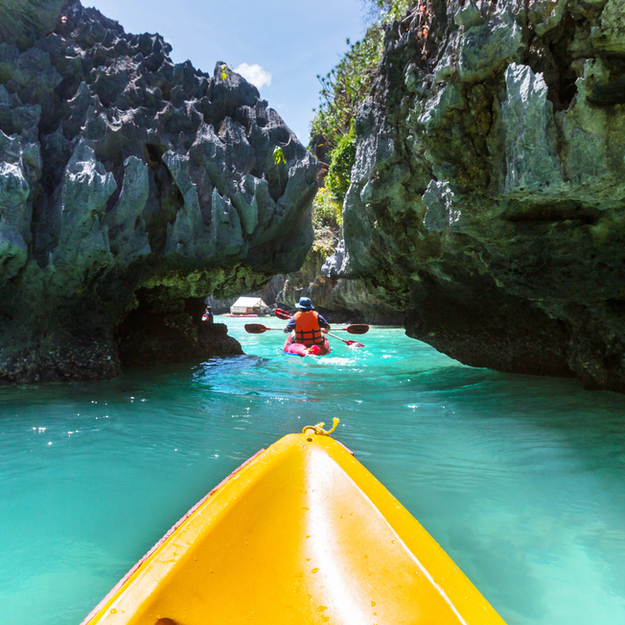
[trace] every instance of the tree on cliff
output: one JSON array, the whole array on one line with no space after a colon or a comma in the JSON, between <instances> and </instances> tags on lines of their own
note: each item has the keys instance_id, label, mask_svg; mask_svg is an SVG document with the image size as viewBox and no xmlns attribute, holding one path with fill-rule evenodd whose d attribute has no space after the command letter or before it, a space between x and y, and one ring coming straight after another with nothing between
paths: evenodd
<instances>
[{"instance_id":1,"label":"tree on cliff","mask_svg":"<svg viewBox=\"0 0 625 625\"><path fill-rule=\"evenodd\" d=\"M301 270L288 275L289 288L281 294L285 303L298 298L305 289L324 280L321 274L321 267L334 252L342 236L342 204L350 184L350 176L356 153L355 119L358 109L370 92L383 54L385 27L402 17L419 5L419 0L362 0L369 10L367 15L370 25L363 39L352 43L348 40L349 49L336 66L325 77L317 76L321 84L320 102L312 122L309 147L316 155L321 165L319 174L320 188L313 203L313 224L315 235L313 245Z\"/></svg>"},{"instance_id":2,"label":"tree on cliff","mask_svg":"<svg viewBox=\"0 0 625 625\"><path fill-rule=\"evenodd\" d=\"M352 43L348 40L349 49L336 66L325 76L317 76L321 84L320 101L311 124L310 147L315 150L322 163L325 182L334 201L341 205L349 185L349 174L354 161L356 143L354 120L359 107L370 92L383 52L385 26L402 17L420 4L420 0L364 0L370 10L368 14L373 21L362 40Z\"/></svg>"}]
</instances>

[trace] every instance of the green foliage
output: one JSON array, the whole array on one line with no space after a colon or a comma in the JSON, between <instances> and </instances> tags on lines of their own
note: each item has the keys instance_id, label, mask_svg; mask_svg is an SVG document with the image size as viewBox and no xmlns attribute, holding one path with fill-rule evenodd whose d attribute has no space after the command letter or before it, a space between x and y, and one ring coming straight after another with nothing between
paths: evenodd
<instances>
[{"instance_id":1,"label":"green foliage","mask_svg":"<svg viewBox=\"0 0 625 625\"><path fill-rule=\"evenodd\" d=\"M403 18L409 10L417 4L417 0L375 0L376 3L380 10L380 20L384 23L389 23L395 20L399 20Z\"/></svg>"},{"instance_id":2,"label":"green foliage","mask_svg":"<svg viewBox=\"0 0 625 625\"><path fill-rule=\"evenodd\" d=\"M369 92L375 74L375 70L381 58L383 39L383 33L379 24L374 24L368 30L363 40L352 44L349 50L337 65L325 77L317 76L321 84L320 103L311 124L311 136L322 135L325 139L330 150L337 146L342 136L349 132L352 121L360 105Z\"/></svg>"},{"instance_id":3,"label":"green foliage","mask_svg":"<svg viewBox=\"0 0 625 625\"><path fill-rule=\"evenodd\" d=\"M277 166L281 163L279 162L286 163L285 157L283 151L281 147L277 146L274 150L273 153L274 161Z\"/></svg>"},{"instance_id":4,"label":"green foliage","mask_svg":"<svg viewBox=\"0 0 625 625\"><path fill-rule=\"evenodd\" d=\"M276 146L273 152L273 156L276 167L278 178L278 183L281 193L281 184L280 171L279 167L281 162L286 164L286 160L282 149L280 146Z\"/></svg>"},{"instance_id":5,"label":"green foliage","mask_svg":"<svg viewBox=\"0 0 625 625\"><path fill-rule=\"evenodd\" d=\"M355 125L352 119L351 126L349 132L342 137L337 146L332 152L332 159L325 182L335 201L341 207L350 184L351 169L354 163L356 152L356 140Z\"/></svg>"},{"instance_id":6,"label":"green foliage","mask_svg":"<svg viewBox=\"0 0 625 625\"><path fill-rule=\"evenodd\" d=\"M320 254L325 258L331 254L337 244L342 223L342 205L350 183L350 178L356 152L355 118L359 107L370 92L383 51L384 35L384 25L396 19L401 19L410 7L416 6L418 0L365 0L371 5L374 22L368 29L363 39L352 44L347 40L349 50L334 68L324 77L318 76L321 86L320 101L311 124L311 140L319 135L324 138L328 152L328 169L325 179L326 187L319 189L313 204L313 225L315 232L315 239L311 253Z\"/></svg>"},{"instance_id":7,"label":"green foliage","mask_svg":"<svg viewBox=\"0 0 625 625\"><path fill-rule=\"evenodd\" d=\"M337 230L342 226L342 217L341 204L334 199L333 195L329 189L324 187L319 189L313 203L313 226L316 232L326 228Z\"/></svg>"},{"instance_id":8,"label":"green foliage","mask_svg":"<svg viewBox=\"0 0 625 625\"><path fill-rule=\"evenodd\" d=\"M352 44L347 40L350 48L336 66L325 77L317 76L321 84L320 103L315 110L315 115L311 123L311 137L322 135L325 139L329 150L336 148L342 136L349 132L353 120L360 105L368 94L374 80L377 67L382 59L384 36L384 26L396 19L401 19L412 8L418 4L418 0L367 0L375 10L375 21L368 29L363 39Z\"/></svg>"},{"instance_id":9,"label":"green foliage","mask_svg":"<svg viewBox=\"0 0 625 625\"><path fill-rule=\"evenodd\" d=\"M375 14L375 21L368 29L363 39L352 44L347 39L349 50L334 68L324 77L317 76L321 84L320 101L311 124L311 139L320 135L324 138L328 154L328 168L326 183L332 194L334 200L341 206L350 183L351 170L354 162L356 146L354 123L357 110L369 93L383 54L384 26L396 19L402 19L409 10L418 4L418 0L367 0Z\"/></svg>"}]
</instances>

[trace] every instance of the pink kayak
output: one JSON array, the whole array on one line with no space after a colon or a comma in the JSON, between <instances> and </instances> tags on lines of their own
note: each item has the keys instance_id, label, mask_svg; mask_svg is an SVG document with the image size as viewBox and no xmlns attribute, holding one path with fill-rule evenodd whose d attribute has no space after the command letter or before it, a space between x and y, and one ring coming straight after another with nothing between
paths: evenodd
<instances>
[{"instance_id":1,"label":"pink kayak","mask_svg":"<svg viewBox=\"0 0 625 625\"><path fill-rule=\"evenodd\" d=\"M308 347L301 343L294 342L290 335L286 340L283 349L284 352L290 354L295 354L300 356L315 355L325 355L331 352L331 348L327 338L324 337L324 343L321 345L313 345Z\"/></svg>"}]
</instances>

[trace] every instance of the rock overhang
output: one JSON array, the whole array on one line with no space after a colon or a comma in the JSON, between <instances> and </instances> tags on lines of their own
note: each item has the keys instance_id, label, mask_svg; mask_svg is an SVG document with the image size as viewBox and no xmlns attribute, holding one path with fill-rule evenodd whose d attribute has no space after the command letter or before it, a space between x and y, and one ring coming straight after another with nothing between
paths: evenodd
<instances>
[{"instance_id":1,"label":"rock overhang","mask_svg":"<svg viewBox=\"0 0 625 625\"><path fill-rule=\"evenodd\" d=\"M299 269L312 242L311 206L316 190L317 163L253 86L220 61L211 77L187 63L174 64L169 57L170 47L158 34L127 35L119 24L72 0L56 7L55 18L42 21L23 17L38 6L34 0L19 8L7 5L7 18L28 33L18 41L3 38L0 48L0 274L2 344L0 348L0 378L3 382L109 377L120 372L119 339L127 314L144 304L146 323L156 306L183 314L186 298L199 301L213 292L223 295L260 286L275 274ZM275 147L281 148L285 162L274 162Z\"/></svg>"},{"instance_id":2,"label":"rock overhang","mask_svg":"<svg viewBox=\"0 0 625 625\"><path fill-rule=\"evenodd\" d=\"M424 15L393 24L387 35L385 53L371 97L360 110L356 122L359 148L344 208L345 241L350 271L364 278L370 289L407 313L407 333L468 364L515 372L577 377L587 387L625 391L625 293L621 285L625 267L625 133L625 110L618 93L623 80L622 29L613 0L533 2L506 0L497 3L451 0L430 2Z\"/></svg>"}]
</instances>

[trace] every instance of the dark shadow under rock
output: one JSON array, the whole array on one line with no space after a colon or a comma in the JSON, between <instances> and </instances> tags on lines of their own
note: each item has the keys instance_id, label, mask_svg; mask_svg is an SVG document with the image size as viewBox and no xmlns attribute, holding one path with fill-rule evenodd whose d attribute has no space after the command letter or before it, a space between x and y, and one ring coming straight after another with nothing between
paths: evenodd
<instances>
[{"instance_id":1,"label":"dark shadow under rock","mask_svg":"<svg viewBox=\"0 0 625 625\"><path fill-rule=\"evenodd\" d=\"M137 297L138 307L128 314L118 329L116 337L121 363L123 367L135 367L206 360L213 357L220 357L244 354L238 340L230 336L226 325L203 321L204 303L202 299L192 298L170 303L169 307L159 303L159 291L140 290Z\"/></svg>"},{"instance_id":2,"label":"dark shadow under rock","mask_svg":"<svg viewBox=\"0 0 625 625\"><path fill-rule=\"evenodd\" d=\"M186 312L172 315L154 315L135 325L128 324L122 327L118 337L120 359L123 367L138 367L205 360L214 357L242 355L243 351L238 341L229 335L226 324L195 323Z\"/></svg>"}]
</instances>

